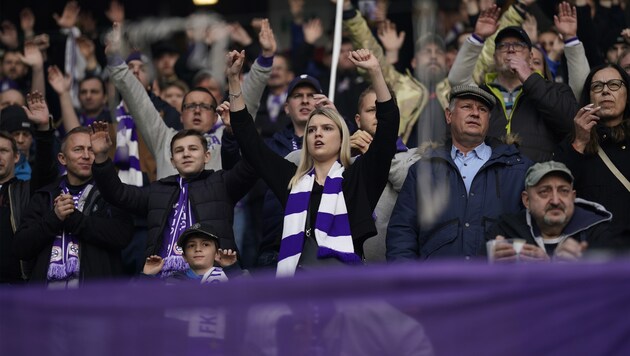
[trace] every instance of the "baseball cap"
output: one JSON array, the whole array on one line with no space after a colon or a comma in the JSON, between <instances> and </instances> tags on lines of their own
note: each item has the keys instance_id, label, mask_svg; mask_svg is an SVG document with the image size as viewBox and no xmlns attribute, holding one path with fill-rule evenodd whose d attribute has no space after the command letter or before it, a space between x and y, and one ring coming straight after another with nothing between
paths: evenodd
<instances>
[{"instance_id":1,"label":"baseball cap","mask_svg":"<svg viewBox=\"0 0 630 356\"><path fill-rule=\"evenodd\" d=\"M220 247L219 237L212 233L213 227L207 224L195 223L190 227L183 232L179 237L177 241L178 246L183 249L186 243L190 238L195 237L201 237L215 242L217 249Z\"/></svg>"},{"instance_id":2,"label":"baseball cap","mask_svg":"<svg viewBox=\"0 0 630 356\"><path fill-rule=\"evenodd\" d=\"M492 109L496 103L496 100L494 96L485 90L477 86L473 85L460 85L452 88L449 96L449 100L452 100L454 98L472 98L480 101L484 103L490 109Z\"/></svg>"},{"instance_id":3,"label":"baseball cap","mask_svg":"<svg viewBox=\"0 0 630 356\"><path fill-rule=\"evenodd\" d=\"M303 85L307 85L313 87L317 93L323 93L320 83L317 79L311 76L306 74L302 74L294 78L290 83L288 87L288 96L289 98L297 86Z\"/></svg>"},{"instance_id":4,"label":"baseball cap","mask_svg":"<svg viewBox=\"0 0 630 356\"><path fill-rule=\"evenodd\" d=\"M537 163L530 167L526 173L525 182L525 188L531 187L537 185L542 178L547 175L551 173L558 173L564 176L571 183L573 184L574 178L570 170L562 163L554 161L548 161L546 162Z\"/></svg>"},{"instance_id":5,"label":"baseball cap","mask_svg":"<svg viewBox=\"0 0 630 356\"><path fill-rule=\"evenodd\" d=\"M138 60L144 63L149 63L148 57L140 52L138 51L132 51L128 56L125 61L125 63L130 64L128 63L134 60Z\"/></svg>"},{"instance_id":6,"label":"baseball cap","mask_svg":"<svg viewBox=\"0 0 630 356\"><path fill-rule=\"evenodd\" d=\"M520 39L527 44L528 48L531 49L532 47L532 43L529 37L526 32L522 27L518 26L508 26L503 29L499 32L495 38L495 44L500 43L504 38L509 37L515 37Z\"/></svg>"},{"instance_id":7,"label":"baseball cap","mask_svg":"<svg viewBox=\"0 0 630 356\"><path fill-rule=\"evenodd\" d=\"M25 111L21 106L17 105L10 105L3 109L0 113L0 130L7 131L10 133L21 130L30 131L32 130L34 124L29 120Z\"/></svg>"}]
</instances>

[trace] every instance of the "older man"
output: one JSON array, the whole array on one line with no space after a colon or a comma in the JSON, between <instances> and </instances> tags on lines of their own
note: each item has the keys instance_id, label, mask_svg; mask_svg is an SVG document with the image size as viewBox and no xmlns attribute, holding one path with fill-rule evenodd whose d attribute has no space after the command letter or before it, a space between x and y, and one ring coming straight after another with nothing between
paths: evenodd
<instances>
[{"instance_id":1,"label":"older man","mask_svg":"<svg viewBox=\"0 0 630 356\"><path fill-rule=\"evenodd\" d=\"M525 181L525 189L520 196L526 209L518 213L502 216L494 227L487 233L487 239L522 238L526 243L518 254L520 260L549 260L550 256L565 260L578 260L587 246L595 247L609 245L613 237L609 230L612 214L599 204L578 198L573 187L574 178L571 172L563 163L550 161L536 164L529 169ZM511 244L497 244L494 256L496 261L511 261L517 259L517 252Z\"/></svg>"},{"instance_id":2,"label":"older man","mask_svg":"<svg viewBox=\"0 0 630 356\"><path fill-rule=\"evenodd\" d=\"M520 194L526 171L532 162L523 156L514 145L507 145L487 137L491 111L497 101L491 94L475 86L459 86L451 89L449 106L446 110L446 121L450 126L452 141L447 141L446 145L428 150L410 169L400 192L389 222L386 240L386 252L388 261L400 261L418 259L426 260L438 257L463 257L467 259L477 255L485 241L485 232L500 214L520 211Z\"/></svg>"}]
</instances>

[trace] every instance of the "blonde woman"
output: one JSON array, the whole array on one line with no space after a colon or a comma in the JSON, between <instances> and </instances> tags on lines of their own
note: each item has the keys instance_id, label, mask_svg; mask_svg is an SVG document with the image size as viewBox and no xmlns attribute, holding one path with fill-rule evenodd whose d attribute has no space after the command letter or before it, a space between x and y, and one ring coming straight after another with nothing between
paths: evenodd
<instances>
[{"instance_id":1,"label":"blonde woman","mask_svg":"<svg viewBox=\"0 0 630 356\"><path fill-rule=\"evenodd\" d=\"M376 57L368 50L363 49L349 53L349 59L358 67L369 72L376 95L376 115L378 119L378 126L369 150L352 165L350 165L350 136L344 120L336 110L325 105L314 110L308 118L300 162L298 166L277 155L264 144L257 132L251 118L245 109L239 78L244 56L243 52L232 51L227 58L231 120L231 125L244 158L252 164L283 205L285 216L277 269L277 276L292 276L299 270L325 265L346 264L360 264L364 240L376 234L373 211L387 182L390 163L396 151L396 143L399 121L399 110L388 89Z\"/></svg>"}]
</instances>

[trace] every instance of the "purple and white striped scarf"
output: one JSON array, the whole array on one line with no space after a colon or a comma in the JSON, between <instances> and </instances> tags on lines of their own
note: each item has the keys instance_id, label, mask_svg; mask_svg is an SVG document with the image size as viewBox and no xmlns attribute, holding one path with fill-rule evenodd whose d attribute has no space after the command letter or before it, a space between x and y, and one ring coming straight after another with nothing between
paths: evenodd
<instances>
[{"instance_id":1,"label":"purple and white striped scarf","mask_svg":"<svg viewBox=\"0 0 630 356\"><path fill-rule=\"evenodd\" d=\"M47 276L47 280L51 282L78 278L80 266L79 253L79 244L78 237L62 229L61 235L57 235L54 239ZM72 196L76 210L83 211L86 200L93 186L92 184L89 184L77 194ZM60 187L63 194L70 194L64 178L61 183Z\"/></svg>"},{"instance_id":2,"label":"purple and white striped scarf","mask_svg":"<svg viewBox=\"0 0 630 356\"><path fill-rule=\"evenodd\" d=\"M350 228L342 187L344 167L339 162L335 162L328 174L324 184L323 193L317 213L314 232L318 247L317 257L321 259L330 257L334 257L347 264L361 263L360 257L355 253ZM278 277L288 277L294 275L303 249L305 232L304 231L309 205L309 201L315 179L314 169L302 177L292 188L286 204L283 230L276 275Z\"/></svg>"},{"instance_id":3,"label":"purple and white striped scarf","mask_svg":"<svg viewBox=\"0 0 630 356\"><path fill-rule=\"evenodd\" d=\"M116 138L116 148L114 160L114 164L119 170L118 175L123 183L140 187L143 186L143 178L140 166L137 131L133 118L129 115L125 109L122 101L117 107L116 112L117 129Z\"/></svg>"},{"instance_id":4,"label":"purple and white striped scarf","mask_svg":"<svg viewBox=\"0 0 630 356\"><path fill-rule=\"evenodd\" d=\"M178 177L178 182L180 189L178 201L171 213L168 220L168 230L164 230L164 236L162 245L158 255L164 259L164 265L160 273L160 277L165 278L176 272L188 269L189 267L183 257L183 250L177 245L177 241L182 232L194 224L194 220L188 196L188 183L184 181L182 177Z\"/></svg>"}]
</instances>

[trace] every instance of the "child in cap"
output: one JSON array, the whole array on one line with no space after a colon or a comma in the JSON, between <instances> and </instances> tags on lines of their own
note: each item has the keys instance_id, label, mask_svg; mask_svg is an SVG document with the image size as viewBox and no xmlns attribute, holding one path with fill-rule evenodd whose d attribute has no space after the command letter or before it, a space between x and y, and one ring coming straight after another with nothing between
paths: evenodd
<instances>
[{"instance_id":1,"label":"child in cap","mask_svg":"<svg viewBox=\"0 0 630 356\"><path fill-rule=\"evenodd\" d=\"M202 283L217 283L227 281L228 279L227 275L234 277L243 273L237 263L237 258L236 251L229 249L220 249L220 238L211 232L213 227L204 224L196 223L182 233L177 240L177 247L182 250L182 254L189 267L172 275L167 279L182 280L198 280ZM152 255L147 258L143 270L143 274L148 275L156 275L161 271L164 261L159 255ZM215 267L216 263L221 267Z\"/></svg>"}]
</instances>

